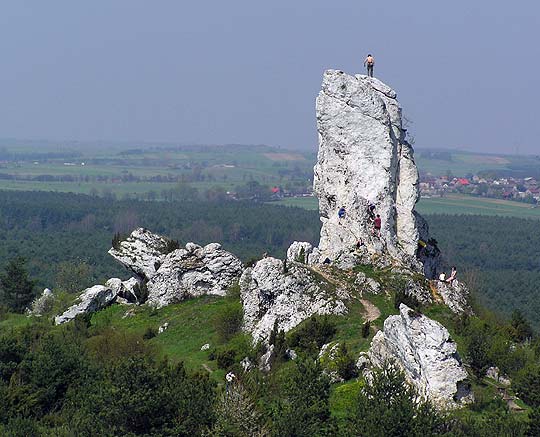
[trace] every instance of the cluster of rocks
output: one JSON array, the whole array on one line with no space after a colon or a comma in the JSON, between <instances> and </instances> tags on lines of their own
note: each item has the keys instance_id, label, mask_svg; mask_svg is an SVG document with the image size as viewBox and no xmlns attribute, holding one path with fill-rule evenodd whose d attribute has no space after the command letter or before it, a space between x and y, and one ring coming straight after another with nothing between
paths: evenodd
<instances>
[{"instance_id":1,"label":"cluster of rocks","mask_svg":"<svg viewBox=\"0 0 540 437\"><path fill-rule=\"evenodd\" d=\"M359 297L363 290L375 294L385 292L384 284L358 271L346 287L342 287L342 279L327 276L333 271L321 269L321 264L330 264L341 269L350 269L359 264L369 264L405 278L404 293L425 306L438 297L455 313L469 312L466 289L462 283L428 285L427 281L414 278L422 272L429 279L436 277L441 255L435 241L429 238L428 224L414 209L419 196L418 173L411 146L407 141L396 92L379 80L360 75L351 76L334 69L324 73L322 89L317 99L317 125L320 141L317 163L314 169L314 190L318 198L322 225L318 248L307 242L294 242L287 251L286 261L267 256L244 270L240 260L217 243L200 246L190 242L182 248L175 242L140 227L123 241L117 241L108 253L134 275L126 281L116 278L84 290L75 303L55 320L57 324L71 320L79 314L96 311L114 302L125 304L147 304L157 308L202 295L224 296L230 287L238 281L243 309L243 329L252 335L254 343L263 342L267 350L260 362L260 369L270 370L274 347L267 342L274 328L288 332L313 315L346 314L351 290ZM399 315L387 317L383 329L374 336L369 352L360 356L357 366L365 370L391 361L400 367L421 395L443 405L466 403L471 399L466 372L447 330L440 324L402 304ZM382 223L380 233L374 232L373 213L380 215ZM337 349L337 344L328 346L321 354L331 358ZM50 296L44 294L34 305L42 307ZM248 360L241 363L244 369L252 368ZM291 360L296 357L295 351L288 351ZM167 329L167 323L160 327L160 333ZM200 350L210 349L206 343Z\"/></svg>"},{"instance_id":2,"label":"cluster of rocks","mask_svg":"<svg viewBox=\"0 0 540 437\"><path fill-rule=\"evenodd\" d=\"M94 312L114 302L129 304L147 304L158 308L190 298L208 294L224 296L229 288L240 276L243 269L242 262L234 255L222 249L219 244L213 243L202 247L190 242L183 248L176 248L174 243L162 236L155 234L144 228L140 228L133 231L128 238L109 250L109 254L136 275L126 281L114 277L102 285L97 285L83 291L75 303L62 314L54 318L57 324L67 322L82 313Z\"/></svg>"}]
</instances>

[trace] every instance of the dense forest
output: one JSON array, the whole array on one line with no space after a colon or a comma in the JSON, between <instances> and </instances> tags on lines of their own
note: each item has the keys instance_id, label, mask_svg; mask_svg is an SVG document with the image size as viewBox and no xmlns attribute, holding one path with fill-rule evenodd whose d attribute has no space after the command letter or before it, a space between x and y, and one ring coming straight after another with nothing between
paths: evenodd
<instances>
[{"instance_id":1,"label":"dense forest","mask_svg":"<svg viewBox=\"0 0 540 437\"><path fill-rule=\"evenodd\" d=\"M261 203L221 201L211 202L150 202L131 200L118 201L81 195L39 192L0 192L0 266L4 266L10 259L20 256L26 258L29 271L40 287L72 289L100 283L113 276L125 277L127 273L107 254L114 233L128 233L137 226L143 226L183 243L191 241L201 244L217 241L246 261L265 252L281 258L293 240L318 242L320 223L316 212ZM460 276L469 284L481 302L508 316L515 309L520 309L536 327L540 326L540 241L537 221L514 218L462 215L433 215L427 217L432 233L439 243L447 266L456 265Z\"/></svg>"}]
</instances>

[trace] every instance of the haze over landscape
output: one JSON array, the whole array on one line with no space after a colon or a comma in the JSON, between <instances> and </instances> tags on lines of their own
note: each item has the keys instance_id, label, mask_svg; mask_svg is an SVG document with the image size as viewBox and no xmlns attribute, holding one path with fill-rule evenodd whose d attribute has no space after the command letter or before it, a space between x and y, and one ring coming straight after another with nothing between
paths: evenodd
<instances>
[{"instance_id":1,"label":"haze over landscape","mask_svg":"<svg viewBox=\"0 0 540 437\"><path fill-rule=\"evenodd\" d=\"M539 90L537 83L539 51L537 42L540 6L532 0L519 1L519 8L509 1L458 1L443 3L426 1L367 3L354 1L279 0L264 4L245 0L194 2L125 0L84 2L29 0L3 3L0 18L0 49L3 57L0 73L0 138L65 140L164 141L186 144L259 144L315 150L314 103L323 70L334 67L350 73L363 73L362 60L371 51L376 58L375 75L399 91L419 147L447 147L498 153L535 153L538 147L534 127Z\"/></svg>"},{"instance_id":2,"label":"haze over landscape","mask_svg":"<svg viewBox=\"0 0 540 437\"><path fill-rule=\"evenodd\" d=\"M539 5L531 2L366 2L350 1L198 2L123 0L90 2L18 0L0 8L0 249L0 437L509 437L540 437L540 155L536 146ZM362 61L369 51L375 56L375 77L365 76Z\"/></svg>"}]
</instances>

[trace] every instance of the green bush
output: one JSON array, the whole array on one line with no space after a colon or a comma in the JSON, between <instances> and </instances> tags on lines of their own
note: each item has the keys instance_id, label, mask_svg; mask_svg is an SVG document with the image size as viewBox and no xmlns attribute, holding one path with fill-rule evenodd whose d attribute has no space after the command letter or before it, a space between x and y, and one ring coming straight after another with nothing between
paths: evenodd
<instances>
[{"instance_id":1,"label":"green bush","mask_svg":"<svg viewBox=\"0 0 540 437\"><path fill-rule=\"evenodd\" d=\"M228 349L223 349L217 352L216 355L217 366L222 369L228 369L235 364L236 352L233 348L226 348Z\"/></svg>"},{"instance_id":2,"label":"green bush","mask_svg":"<svg viewBox=\"0 0 540 437\"><path fill-rule=\"evenodd\" d=\"M520 371L514 379L513 385L520 398L529 405L533 407L540 407L540 365L530 365Z\"/></svg>"},{"instance_id":3,"label":"green bush","mask_svg":"<svg viewBox=\"0 0 540 437\"><path fill-rule=\"evenodd\" d=\"M157 336L157 331L155 328L151 327L147 327L143 335L143 339L145 340L149 340Z\"/></svg>"},{"instance_id":4,"label":"green bush","mask_svg":"<svg viewBox=\"0 0 540 437\"><path fill-rule=\"evenodd\" d=\"M288 344L294 348L312 354L318 352L322 346L330 341L337 331L335 322L330 319L326 316L313 316L303 323L294 331L289 336Z\"/></svg>"},{"instance_id":5,"label":"green bush","mask_svg":"<svg viewBox=\"0 0 540 437\"><path fill-rule=\"evenodd\" d=\"M234 335L240 331L242 325L243 313L242 307L240 303L234 302L224 307L222 311L218 315L215 321L215 327L219 341L226 342L231 339Z\"/></svg>"},{"instance_id":6,"label":"green bush","mask_svg":"<svg viewBox=\"0 0 540 437\"><path fill-rule=\"evenodd\" d=\"M357 376L358 374L354 358L348 349L346 343L340 343L338 349L334 358L334 362L338 375L346 381L353 378Z\"/></svg>"}]
</instances>

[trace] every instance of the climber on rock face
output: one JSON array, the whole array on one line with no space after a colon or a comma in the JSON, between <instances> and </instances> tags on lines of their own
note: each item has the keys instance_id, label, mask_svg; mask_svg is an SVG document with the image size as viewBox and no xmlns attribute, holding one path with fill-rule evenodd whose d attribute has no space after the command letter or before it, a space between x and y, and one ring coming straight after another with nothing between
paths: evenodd
<instances>
[{"instance_id":1,"label":"climber on rock face","mask_svg":"<svg viewBox=\"0 0 540 437\"><path fill-rule=\"evenodd\" d=\"M371 204L370 204L368 208L368 215L371 222L372 220L372 223L375 219L375 205Z\"/></svg>"},{"instance_id":2,"label":"climber on rock face","mask_svg":"<svg viewBox=\"0 0 540 437\"><path fill-rule=\"evenodd\" d=\"M373 234L380 238L381 235L381 228L382 222L381 218L379 214L377 214L375 219L374 220Z\"/></svg>"},{"instance_id":3,"label":"climber on rock face","mask_svg":"<svg viewBox=\"0 0 540 437\"><path fill-rule=\"evenodd\" d=\"M344 206L343 206L339 209L338 214L339 219L343 218L344 217L346 213L345 208Z\"/></svg>"},{"instance_id":4,"label":"climber on rock face","mask_svg":"<svg viewBox=\"0 0 540 437\"><path fill-rule=\"evenodd\" d=\"M364 66L368 67L367 68L367 72L368 76L373 77L373 69L375 61L374 60L373 56L370 54L368 54L364 61Z\"/></svg>"}]
</instances>

